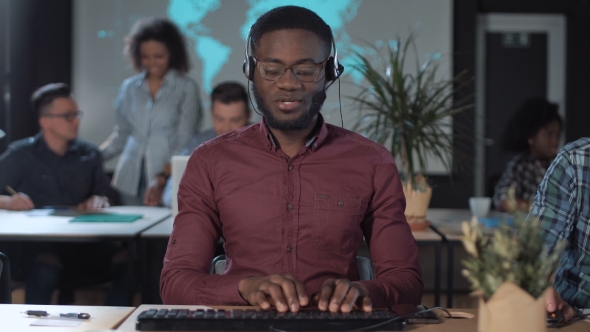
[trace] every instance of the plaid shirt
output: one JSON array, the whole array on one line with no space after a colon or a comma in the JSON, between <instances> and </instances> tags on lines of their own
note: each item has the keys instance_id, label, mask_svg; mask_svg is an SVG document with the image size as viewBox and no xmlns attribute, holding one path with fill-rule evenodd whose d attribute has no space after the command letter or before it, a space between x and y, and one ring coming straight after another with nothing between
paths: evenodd
<instances>
[{"instance_id":1,"label":"plaid shirt","mask_svg":"<svg viewBox=\"0 0 590 332\"><path fill-rule=\"evenodd\" d=\"M538 187L542 180L546 172L546 168L535 158L526 153L522 153L513 157L511 161L507 165L505 170L495 188L493 200L494 206L498 207L507 198L508 192L512 186L515 190L515 198L529 201L533 200L537 191Z\"/></svg>"},{"instance_id":2,"label":"plaid shirt","mask_svg":"<svg viewBox=\"0 0 590 332\"><path fill-rule=\"evenodd\" d=\"M539 187L531 213L538 216L541 222L542 235L551 253L559 240L566 239L568 244L560 260L560 264L555 275L554 286L563 299L575 308L590 308L590 162L590 138L582 138L565 146L560 152L549 168Z\"/></svg>"}]
</instances>

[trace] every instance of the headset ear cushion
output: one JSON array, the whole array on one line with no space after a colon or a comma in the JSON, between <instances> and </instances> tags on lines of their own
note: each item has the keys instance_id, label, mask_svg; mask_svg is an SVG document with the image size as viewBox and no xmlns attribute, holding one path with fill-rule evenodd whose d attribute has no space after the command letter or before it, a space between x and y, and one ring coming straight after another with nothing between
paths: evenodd
<instances>
[{"instance_id":1,"label":"headset ear cushion","mask_svg":"<svg viewBox=\"0 0 590 332\"><path fill-rule=\"evenodd\" d=\"M243 72L246 77L251 81L253 81L255 68L256 65L254 60L252 56L249 56L243 63Z\"/></svg>"},{"instance_id":2,"label":"headset ear cushion","mask_svg":"<svg viewBox=\"0 0 590 332\"><path fill-rule=\"evenodd\" d=\"M330 56L326 63L325 68L325 77L327 81L333 81L337 78L337 74L335 70L334 62L334 58L331 56Z\"/></svg>"}]
</instances>

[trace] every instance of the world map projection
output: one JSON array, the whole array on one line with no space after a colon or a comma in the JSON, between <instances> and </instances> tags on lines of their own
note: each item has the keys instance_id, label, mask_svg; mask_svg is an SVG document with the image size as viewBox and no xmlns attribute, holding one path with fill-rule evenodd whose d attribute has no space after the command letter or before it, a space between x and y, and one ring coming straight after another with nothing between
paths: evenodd
<instances>
[{"instance_id":1,"label":"world map projection","mask_svg":"<svg viewBox=\"0 0 590 332\"><path fill-rule=\"evenodd\" d=\"M230 46L224 44L211 28L207 27L203 22L204 18L213 15L224 5L230 5L227 1L215 0L170 0L167 9L167 16L178 25L187 38L191 39L194 46L193 51L202 64L201 83L204 90L208 92L212 89L213 81L227 62L233 50ZM315 12L331 27L336 43L340 62L345 65L354 61L352 56L355 52L368 57L376 56L376 51L369 47L354 44L346 30L346 25L356 17L359 7L363 5L363 0L250 0L240 31L236 31L245 43L248 36L249 30L258 17L275 7L289 5L295 5L307 8ZM362 79L361 73L347 69L345 74L358 84ZM393 46L397 45L395 40L372 40L373 45L379 48L388 43Z\"/></svg>"}]
</instances>

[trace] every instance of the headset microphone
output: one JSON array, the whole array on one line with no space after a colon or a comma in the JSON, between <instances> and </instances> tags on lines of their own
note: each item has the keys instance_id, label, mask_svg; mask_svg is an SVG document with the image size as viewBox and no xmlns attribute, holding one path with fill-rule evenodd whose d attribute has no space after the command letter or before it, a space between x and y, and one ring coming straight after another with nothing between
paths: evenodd
<instances>
[{"instance_id":1,"label":"headset microphone","mask_svg":"<svg viewBox=\"0 0 590 332\"><path fill-rule=\"evenodd\" d=\"M327 96L324 90L321 90L313 95L312 100L312 104L314 104L321 105L325 100Z\"/></svg>"}]
</instances>

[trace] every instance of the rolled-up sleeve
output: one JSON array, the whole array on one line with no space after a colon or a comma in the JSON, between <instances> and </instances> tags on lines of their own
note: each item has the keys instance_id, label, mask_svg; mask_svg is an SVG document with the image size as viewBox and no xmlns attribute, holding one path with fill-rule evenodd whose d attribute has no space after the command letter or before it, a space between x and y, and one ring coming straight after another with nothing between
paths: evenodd
<instances>
[{"instance_id":1,"label":"rolled-up sleeve","mask_svg":"<svg viewBox=\"0 0 590 332\"><path fill-rule=\"evenodd\" d=\"M374 196L362 226L365 237L369 245L372 260L375 270L376 280L357 281L368 289L374 307L385 307L395 304L420 304L423 290L423 284L421 270L419 263L419 251L405 217L405 199L400 180L394 160L389 153L382 153L382 162L377 166L374 185L375 189Z\"/></svg>"},{"instance_id":2,"label":"rolled-up sleeve","mask_svg":"<svg viewBox=\"0 0 590 332\"><path fill-rule=\"evenodd\" d=\"M247 275L209 275L210 264L214 256L215 250L221 235L221 224L218 211L214 197L214 182L210 176L207 153L209 147L201 147L195 151L189 160L186 170L181 180L178 195L179 212L174 222L174 227L170 237L161 276L160 291L164 304L171 304L247 305L238 292L238 282Z\"/></svg>"}]
</instances>

